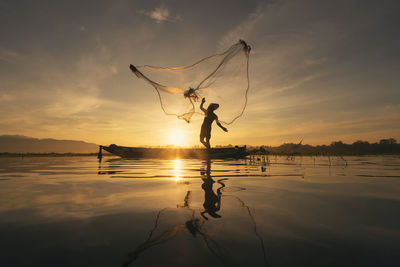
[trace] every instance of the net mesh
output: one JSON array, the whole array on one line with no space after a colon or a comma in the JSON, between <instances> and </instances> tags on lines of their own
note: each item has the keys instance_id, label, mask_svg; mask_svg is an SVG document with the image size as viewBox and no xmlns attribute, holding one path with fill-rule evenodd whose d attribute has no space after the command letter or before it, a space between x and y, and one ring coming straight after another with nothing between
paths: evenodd
<instances>
[{"instance_id":1,"label":"net mesh","mask_svg":"<svg viewBox=\"0 0 400 267\"><path fill-rule=\"evenodd\" d=\"M131 64L130 69L140 78L145 80L156 89L162 109L166 115L172 115L184 120L189 123L194 115L205 115L200 110L199 106L202 98L205 98L208 103L218 103L220 107L217 112L220 122L226 124L231 124L243 114L247 104L247 95L250 87L249 76L249 56L251 48L245 41L241 40L222 53L213 55L202 59L190 65L181 67L158 67L145 65L136 67Z\"/></svg>"}]
</instances>

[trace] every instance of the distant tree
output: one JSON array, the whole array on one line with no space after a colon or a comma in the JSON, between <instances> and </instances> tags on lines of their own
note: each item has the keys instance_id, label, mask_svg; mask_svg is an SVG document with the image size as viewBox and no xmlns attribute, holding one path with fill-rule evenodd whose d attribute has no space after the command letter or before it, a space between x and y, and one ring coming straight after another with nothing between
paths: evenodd
<instances>
[{"instance_id":1,"label":"distant tree","mask_svg":"<svg viewBox=\"0 0 400 267\"><path fill-rule=\"evenodd\" d=\"M397 144L397 140L393 138L388 138L390 139L381 139L379 142L379 144L384 145L390 145Z\"/></svg>"},{"instance_id":2,"label":"distant tree","mask_svg":"<svg viewBox=\"0 0 400 267\"><path fill-rule=\"evenodd\" d=\"M355 142L351 145L356 146L367 146L370 144L368 143L370 142L366 141L359 140Z\"/></svg>"},{"instance_id":3,"label":"distant tree","mask_svg":"<svg viewBox=\"0 0 400 267\"><path fill-rule=\"evenodd\" d=\"M341 141L335 141L331 143L331 146L342 146L345 144Z\"/></svg>"}]
</instances>

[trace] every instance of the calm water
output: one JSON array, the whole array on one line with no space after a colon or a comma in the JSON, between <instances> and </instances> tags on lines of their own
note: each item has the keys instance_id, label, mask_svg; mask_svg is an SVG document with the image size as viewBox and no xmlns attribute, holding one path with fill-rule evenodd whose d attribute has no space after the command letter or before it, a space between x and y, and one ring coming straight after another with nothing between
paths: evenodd
<instances>
[{"instance_id":1,"label":"calm water","mask_svg":"<svg viewBox=\"0 0 400 267\"><path fill-rule=\"evenodd\" d=\"M214 160L210 162L195 160L128 160L106 157L100 165L93 157L46 158L0 158L0 266L400 266L400 158L393 156L376 157L294 157L270 157L266 160Z\"/></svg>"}]
</instances>

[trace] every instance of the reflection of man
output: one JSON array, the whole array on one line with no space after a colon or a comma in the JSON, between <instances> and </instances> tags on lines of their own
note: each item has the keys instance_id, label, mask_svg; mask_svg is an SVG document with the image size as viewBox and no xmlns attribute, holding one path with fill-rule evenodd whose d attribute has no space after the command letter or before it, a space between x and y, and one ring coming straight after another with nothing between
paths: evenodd
<instances>
[{"instance_id":1,"label":"reflection of man","mask_svg":"<svg viewBox=\"0 0 400 267\"><path fill-rule=\"evenodd\" d=\"M155 246L166 242L187 231L193 236L200 235L203 239L207 247L213 255L219 259L225 265L227 265L224 258L223 258L217 242L212 237L202 230L202 226L204 225L205 221L200 218L195 218L195 210L190 206L191 198L191 191L187 191L187 192L182 205L178 204L176 208L181 208L191 212L191 218L184 223L172 227L165 230L156 232L156 230L160 225L159 221L162 214L167 209L165 208L160 210L157 215L155 220L154 227L150 232L148 238L144 242L137 246L135 250L131 251L128 255L127 259L122 263L121 267L128 267L135 261L136 261L143 252ZM201 172L203 182L202 187L205 193L205 198L203 206L205 210L200 214L205 220L209 219L203 214L207 213L214 218L220 218L221 216L215 213L220 210L221 204L221 195L222 197L221 189L226 186L221 182L228 179L221 179L217 181L221 186L217 190L217 194L214 193L213 188L214 181L211 176L211 163L209 159L207 162L207 170Z\"/></svg>"},{"instance_id":2,"label":"reflection of man","mask_svg":"<svg viewBox=\"0 0 400 267\"><path fill-rule=\"evenodd\" d=\"M201 172L203 182L202 187L205 193L203 206L205 211L201 212L201 216L207 220L209 219L205 216L205 213L207 213L211 216L215 218L220 218L221 216L220 215L216 213L220 210L221 206L221 197L222 195L221 190L225 185L220 181L227 180L225 179L221 179L217 181L217 182L221 184L222 186L217 189L217 195L213 190L213 184L216 182L212 179L211 174L211 162L209 159L207 162L207 168L206 172Z\"/></svg>"}]
</instances>

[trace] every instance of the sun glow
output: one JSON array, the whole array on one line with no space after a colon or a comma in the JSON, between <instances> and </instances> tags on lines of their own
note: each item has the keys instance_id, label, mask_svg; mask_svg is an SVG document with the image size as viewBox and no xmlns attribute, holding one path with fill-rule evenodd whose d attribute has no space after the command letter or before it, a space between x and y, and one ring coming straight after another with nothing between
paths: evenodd
<instances>
[{"instance_id":1,"label":"sun glow","mask_svg":"<svg viewBox=\"0 0 400 267\"><path fill-rule=\"evenodd\" d=\"M182 163L180 159L176 159L173 161L174 167L174 171L175 177L172 179L175 180L177 183L180 180L182 180L181 176L182 174Z\"/></svg>"},{"instance_id":2,"label":"sun glow","mask_svg":"<svg viewBox=\"0 0 400 267\"><path fill-rule=\"evenodd\" d=\"M177 128L173 128L175 129L171 129L168 133L168 145L180 146L184 146L185 144L185 137L184 133L181 129Z\"/></svg>"}]
</instances>

